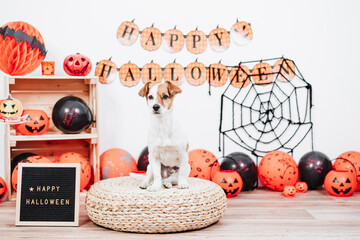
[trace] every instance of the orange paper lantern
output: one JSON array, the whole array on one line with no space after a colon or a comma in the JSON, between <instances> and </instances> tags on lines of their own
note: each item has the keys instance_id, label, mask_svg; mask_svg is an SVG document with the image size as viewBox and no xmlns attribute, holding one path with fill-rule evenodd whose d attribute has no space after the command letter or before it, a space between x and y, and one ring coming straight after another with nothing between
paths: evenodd
<instances>
[{"instance_id":1,"label":"orange paper lantern","mask_svg":"<svg viewBox=\"0 0 360 240\"><path fill-rule=\"evenodd\" d=\"M131 45L135 43L139 34L139 29L137 25L133 22L124 21L119 27L117 31L117 38L120 43L127 46Z\"/></svg>"},{"instance_id":2,"label":"orange paper lantern","mask_svg":"<svg viewBox=\"0 0 360 240\"><path fill-rule=\"evenodd\" d=\"M207 46L207 39L205 34L201 31L197 30L192 30L194 31L189 32L187 36L186 37L186 46L189 52L196 54L198 54L204 52Z\"/></svg>"},{"instance_id":3,"label":"orange paper lantern","mask_svg":"<svg viewBox=\"0 0 360 240\"><path fill-rule=\"evenodd\" d=\"M138 66L129 62L130 63L125 64L120 67L119 74L119 78L121 83L125 86L130 87L134 86L138 84L140 80L140 70Z\"/></svg>"},{"instance_id":4,"label":"orange paper lantern","mask_svg":"<svg viewBox=\"0 0 360 240\"><path fill-rule=\"evenodd\" d=\"M182 32L176 29L170 29L172 30L168 30L164 35L164 46L165 50L171 53L176 53L181 51L184 45L184 36Z\"/></svg>"},{"instance_id":5,"label":"orange paper lantern","mask_svg":"<svg viewBox=\"0 0 360 240\"><path fill-rule=\"evenodd\" d=\"M110 60L111 58L108 60L103 60L98 63L97 64L95 70L95 76L98 76L99 78L99 82L105 84L113 82L116 76L117 68L116 64Z\"/></svg>"},{"instance_id":6,"label":"orange paper lantern","mask_svg":"<svg viewBox=\"0 0 360 240\"><path fill-rule=\"evenodd\" d=\"M56 158L55 163L80 163L81 167L80 172L81 173L80 180L80 190L83 190L89 183L92 175L92 171L91 166L87 158L80 154L75 152L68 152L63 154Z\"/></svg>"},{"instance_id":7,"label":"orange paper lantern","mask_svg":"<svg viewBox=\"0 0 360 240\"><path fill-rule=\"evenodd\" d=\"M250 72L249 68L243 65L240 65L233 67L230 72L230 79L231 85L237 88L239 88L246 87L250 82Z\"/></svg>"},{"instance_id":8,"label":"orange paper lantern","mask_svg":"<svg viewBox=\"0 0 360 240\"><path fill-rule=\"evenodd\" d=\"M179 64L174 62L167 65L164 70L164 79L165 81L169 81L176 85L181 85L183 81L184 75L184 70L183 66Z\"/></svg>"},{"instance_id":9,"label":"orange paper lantern","mask_svg":"<svg viewBox=\"0 0 360 240\"><path fill-rule=\"evenodd\" d=\"M277 79L283 82L287 82L293 79L295 75L295 67L294 62L288 59L281 58L281 59L276 62L274 66L274 71L277 77Z\"/></svg>"},{"instance_id":10,"label":"orange paper lantern","mask_svg":"<svg viewBox=\"0 0 360 240\"><path fill-rule=\"evenodd\" d=\"M161 66L155 63L151 62L152 63L145 64L142 69L142 80L144 84L145 84L150 81L154 83L160 83L162 80L162 71Z\"/></svg>"},{"instance_id":11,"label":"orange paper lantern","mask_svg":"<svg viewBox=\"0 0 360 240\"><path fill-rule=\"evenodd\" d=\"M100 156L100 177L102 180L105 179L123 176L129 176L129 173L137 170L136 163L135 159L133 158L131 154L124 150L119 148L114 148L106 151Z\"/></svg>"},{"instance_id":12,"label":"orange paper lantern","mask_svg":"<svg viewBox=\"0 0 360 240\"><path fill-rule=\"evenodd\" d=\"M262 183L267 187L272 190L278 191L282 191L285 186L294 186L298 180L299 172L297 165L293 158L287 153L280 151L272 151L264 156L261 161L258 168L259 176Z\"/></svg>"},{"instance_id":13,"label":"orange paper lantern","mask_svg":"<svg viewBox=\"0 0 360 240\"><path fill-rule=\"evenodd\" d=\"M222 28L217 28L213 30L212 30L209 35L209 44L211 48L215 51L220 52L222 52L228 49L230 45L230 37L228 31Z\"/></svg>"},{"instance_id":14,"label":"orange paper lantern","mask_svg":"<svg viewBox=\"0 0 360 240\"><path fill-rule=\"evenodd\" d=\"M325 179L324 184L326 190L330 195L340 197L344 197L352 195L355 192L357 184L356 180L354 176L350 171L336 170L332 170L326 175Z\"/></svg>"},{"instance_id":15,"label":"orange paper lantern","mask_svg":"<svg viewBox=\"0 0 360 240\"><path fill-rule=\"evenodd\" d=\"M273 80L273 76L272 67L267 63L266 63L261 62L254 66L254 67L252 70L252 76L255 84L261 85L265 85L271 83Z\"/></svg>"},{"instance_id":16,"label":"orange paper lantern","mask_svg":"<svg viewBox=\"0 0 360 240\"><path fill-rule=\"evenodd\" d=\"M54 75L55 69L55 62L53 61L44 61L41 63L42 71L42 75Z\"/></svg>"},{"instance_id":17,"label":"orange paper lantern","mask_svg":"<svg viewBox=\"0 0 360 240\"><path fill-rule=\"evenodd\" d=\"M32 72L39 66L46 56L46 52L44 41L39 31L31 25L24 22L19 21L15 22L10 22L4 25L0 29L0 70L10 75L14 75L21 76Z\"/></svg>"},{"instance_id":18,"label":"orange paper lantern","mask_svg":"<svg viewBox=\"0 0 360 240\"><path fill-rule=\"evenodd\" d=\"M197 86L202 85L206 80L206 76L207 74L205 65L196 61L197 62L190 63L186 68L186 78L189 83L189 84Z\"/></svg>"},{"instance_id":19,"label":"orange paper lantern","mask_svg":"<svg viewBox=\"0 0 360 240\"><path fill-rule=\"evenodd\" d=\"M216 173L212 181L220 186L224 191L226 195L226 197L233 197L237 195L241 192L243 186L243 182L241 177L238 172L229 170L221 170Z\"/></svg>"},{"instance_id":20,"label":"orange paper lantern","mask_svg":"<svg viewBox=\"0 0 360 240\"><path fill-rule=\"evenodd\" d=\"M142 31L140 40L141 42L141 46L146 50L150 51L154 51L158 49L160 47L162 39L161 33L159 29L152 27L148 27Z\"/></svg>"},{"instance_id":21,"label":"orange paper lantern","mask_svg":"<svg viewBox=\"0 0 360 240\"><path fill-rule=\"evenodd\" d=\"M218 87L223 86L226 82L228 78L228 72L227 67L220 63L215 63L217 64L211 64L209 67L207 75L207 78L212 86Z\"/></svg>"},{"instance_id":22,"label":"orange paper lantern","mask_svg":"<svg viewBox=\"0 0 360 240\"><path fill-rule=\"evenodd\" d=\"M253 32L251 27L249 23L243 22L236 22L232 27L230 32L232 37L232 38L236 44L241 45L246 45L251 42L251 41L253 38Z\"/></svg>"},{"instance_id":23,"label":"orange paper lantern","mask_svg":"<svg viewBox=\"0 0 360 240\"><path fill-rule=\"evenodd\" d=\"M30 156L25 159L20 161L19 163L52 163L52 161L45 157L41 156ZM18 166L17 164L12 173L12 180L11 180L14 191L17 191L17 187L18 173Z\"/></svg>"},{"instance_id":24,"label":"orange paper lantern","mask_svg":"<svg viewBox=\"0 0 360 240\"><path fill-rule=\"evenodd\" d=\"M295 187L293 186L285 186L283 192L282 192L285 197L294 197L296 193L297 192Z\"/></svg>"},{"instance_id":25,"label":"orange paper lantern","mask_svg":"<svg viewBox=\"0 0 360 240\"><path fill-rule=\"evenodd\" d=\"M350 151L343 153L335 160L334 167L335 170L344 170L349 171L354 174L355 178L357 181L357 189L355 190L359 191L360 189L360 152L353 151Z\"/></svg>"},{"instance_id":26,"label":"orange paper lantern","mask_svg":"<svg viewBox=\"0 0 360 240\"><path fill-rule=\"evenodd\" d=\"M200 178L208 180L210 180L213 174L213 177L216 173L216 172L220 170L220 167L217 161L217 158L210 152L206 150L202 149L194 149L196 150L191 150L189 153L189 163L191 167L190 176L191 177Z\"/></svg>"}]
</instances>

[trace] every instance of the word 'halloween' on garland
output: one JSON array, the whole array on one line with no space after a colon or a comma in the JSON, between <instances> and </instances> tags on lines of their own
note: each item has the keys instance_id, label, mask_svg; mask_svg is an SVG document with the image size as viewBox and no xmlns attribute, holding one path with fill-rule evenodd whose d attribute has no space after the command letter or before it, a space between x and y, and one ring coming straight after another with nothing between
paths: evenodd
<instances>
[{"instance_id":1,"label":"word 'halloween' on garland","mask_svg":"<svg viewBox=\"0 0 360 240\"><path fill-rule=\"evenodd\" d=\"M250 70L247 64L252 62L242 62L235 66L226 66L220 63L215 63L207 67L204 64L197 61L191 63L185 68L178 63L174 62L167 65L163 68L159 65L153 62L146 64L140 69L136 64L130 63L124 64L118 69L116 65L111 59L98 62L95 71L95 76L99 76L99 81L104 84L113 82L116 77L116 72L119 71L119 79L124 86L131 87L137 85L141 78L144 84L150 81L159 84L162 80L169 81L177 85L181 85L185 77L189 84L197 86L202 85L207 79L211 86L219 87L224 85L230 78L231 85L237 88L246 87L252 79L255 85L266 85L274 81L274 75L277 80L284 82L290 81L295 75L295 66L293 61L285 58L276 58L276 62L272 67L269 63L263 62L267 60L260 61Z\"/></svg>"},{"instance_id":2,"label":"word 'halloween' on garland","mask_svg":"<svg viewBox=\"0 0 360 240\"><path fill-rule=\"evenodd\" d=\"M205 35L205 33L197 29L191 31L186 35L176 28L169 30L165 33L161 33L161 31L153 26L146 28L142 31L140 31L137 25L133 21L131 22L127 21L122 23L118 28L117 33L117 38L120 43L127 46L134 44L137 39L139 34L141 34L140 41L141 45L145 50L152 51L158 50L162 42L166 51L172 53L176 53L182 50L186 40L186 47L189 52L196 54L204 52L207 46L207 40L208 38L211 49L218 52L222 52L228 49L230 45L230 33L234 42L239 45L247 45L253 38L253 32L249 23L245 22L236 22L232 27L230 31L218 27L210 32L209 35Z\"/></svg>"}]
</instances>

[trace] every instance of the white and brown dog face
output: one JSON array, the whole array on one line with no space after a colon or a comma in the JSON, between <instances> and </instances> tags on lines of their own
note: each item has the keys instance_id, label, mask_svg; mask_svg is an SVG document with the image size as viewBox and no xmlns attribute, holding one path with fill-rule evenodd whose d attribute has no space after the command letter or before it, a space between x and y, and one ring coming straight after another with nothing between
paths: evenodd
<instances>
[{"instance_id":1,"label":"white and brown dog face","mask_svg":"<svg viewBox=\"0 0 360 240\"><path fill-rule=\"evenodd\" d=\"M162 114L167 112L171 109L175 95L182 92L180 88L168 81L164 82L166 83L154 84L150 82L146 83L144 87L139 91L139 95L142 97L146 97L147 102L149 109L151 113L156 115L158 114Z\"/></svg>"}]
</instances>

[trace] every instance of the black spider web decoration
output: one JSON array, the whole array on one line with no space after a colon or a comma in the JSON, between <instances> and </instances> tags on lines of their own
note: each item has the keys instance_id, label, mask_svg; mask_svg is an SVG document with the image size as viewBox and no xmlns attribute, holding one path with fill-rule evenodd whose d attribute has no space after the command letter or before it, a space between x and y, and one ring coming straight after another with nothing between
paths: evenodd
<instances>
[{"instance_id":1,"label":"black spider web decoration","mask_svg":"<svg viewBox=\"0 0 360 240\"><path fill-rule=\"evenodd\" d=\"M288 61L282 61L279 71L275 72L273 67L273 82L262 85L255 84L253 80L254 75L247 76L251 81L246 87L236 88L230 84L227 87L221 97L221 106L219 134L219 152L222 144L223 155L225 155L226 142L229 140L254 155L257 159L263 156L270 151L279 150L292 154L295 148L311 133L311 147L313 150L313 124L311 119L312 99L312 89L310 84L305 80L294 62L292 67L294 76L292 79L288 79L283 69L285 64L289 67ZM239 64L250 65L265 62L273 66L275 62L284 58L275 58L263 60L243 62Z\"/></svg>"}]
</instances>

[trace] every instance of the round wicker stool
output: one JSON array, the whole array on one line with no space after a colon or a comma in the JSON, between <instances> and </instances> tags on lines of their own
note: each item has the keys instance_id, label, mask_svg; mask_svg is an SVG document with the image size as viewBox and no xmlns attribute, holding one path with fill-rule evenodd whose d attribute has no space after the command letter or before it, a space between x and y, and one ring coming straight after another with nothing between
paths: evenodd
<instances>
[{"instance_id":1,"label":"round wicker stool","mask_svg":"<svg viewBox=\"0 0 360 240\"><path fill-rule=\"evenodd\" d=\"M138 188L141 181L130 177L120 177L105 180L98 182L92 186L87 194L86 201L86 208L89 218L96 224L111 229L119 231L149 233L157 233L178 232L203 228L208 226L218 221L224 213L226 208L226 197L223 190L215 183L205 180L194 178L189 179L190 189L179 189L176 187L155 192L151 192Z\"/></svg>"}]
</instances>

